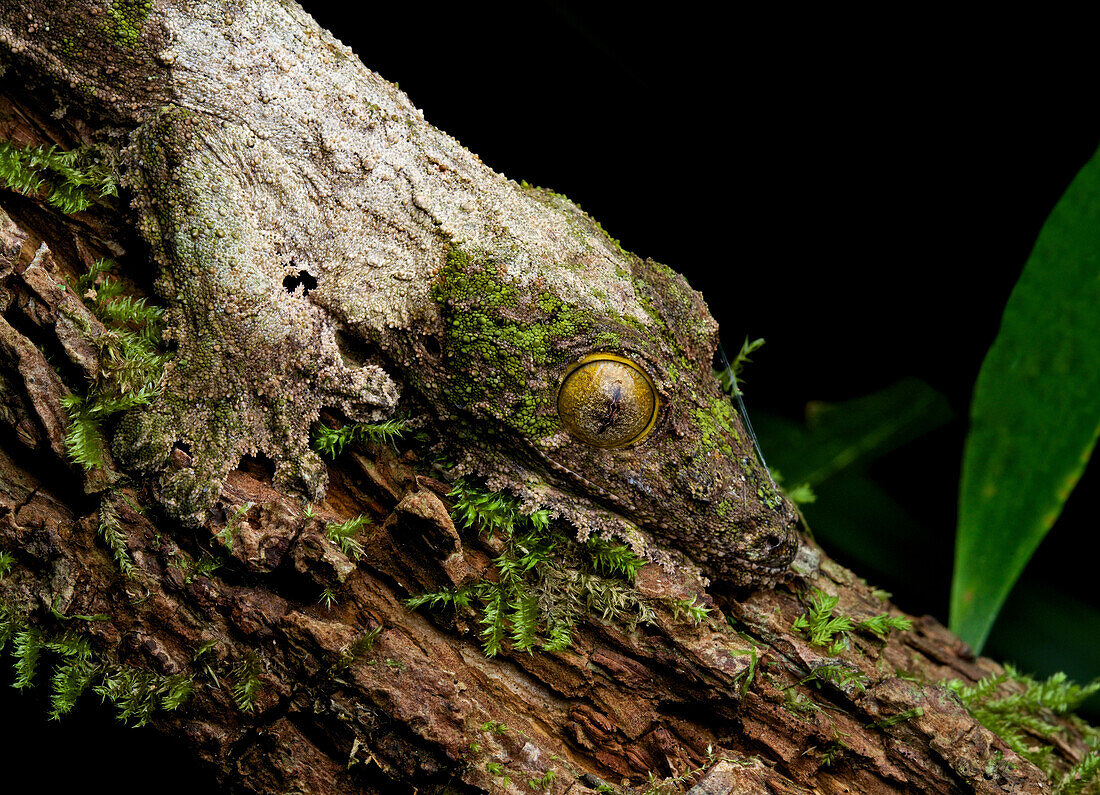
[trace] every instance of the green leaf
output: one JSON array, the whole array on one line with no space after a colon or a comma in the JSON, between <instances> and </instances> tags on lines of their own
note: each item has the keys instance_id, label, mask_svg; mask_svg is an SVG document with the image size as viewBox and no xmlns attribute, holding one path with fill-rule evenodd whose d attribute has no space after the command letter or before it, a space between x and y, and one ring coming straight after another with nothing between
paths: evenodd
<instances>
[{"instance_id":1,"label":"green leaf","mask_svg":"<svg viewBox=\"0 0 1100 795\"><path fill-rule=\"evenodd\" d=\"M953 417L946 398L918 379L908 378L870 395L840 403L810 403L807 408L807 431L794 423L765 415L753 419L769 462L781 470L787 484L808 483L816 492L821 484L845 470L857 469L949 421Z\"/></svg>"},{"instance_id":2,"label":"green leaf","mask_svg":"<svg viewBox=\"0 0 1100 795\"><path fill-rule=\"evenodd\" d=\"M1054 522L1085 467L1100 431L1100 155L1095 154L1079 173L1049 216L1006 306L999 332L985 359L974 390L970 427L963 459L950 616L950 628L976 650L980 650L1011 587Z\"/></svg>"},{"instance_id":3,"label":"green leaf","mask_svg":"<svg viewBox=\"0 0 1100 795\"><path fill-rule=\"evenodd\" d=\"M819 543L842 561L890 582L900 583L912 578L912 571L935 571L944 551L928 545L929 531L912 518L903 506L864 473L877 459L943 426L954 417L945 397L920 380L907 378L877 392L841 403L810 403L805 425L767 413L753 416L762 446L777 478L781 473L788 495L810 487L816 499L800 506Z\"/></svg>"}]
</instances>

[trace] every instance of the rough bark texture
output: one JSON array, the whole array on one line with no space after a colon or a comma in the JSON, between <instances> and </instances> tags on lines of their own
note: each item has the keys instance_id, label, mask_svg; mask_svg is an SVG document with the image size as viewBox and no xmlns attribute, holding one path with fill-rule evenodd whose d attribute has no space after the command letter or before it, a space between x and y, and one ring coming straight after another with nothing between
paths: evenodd
<instances>
[{"instance_id":1,"label":"rough bark texture","mask_svg":"<svg viewBox=\"0 0 1100 795\"><path fill-rule=\"evenodd\" d=\"M127 200L101 199L85 211L63 215L38 196L5 191L0 196L0 545L14 563L0 583L0 599L23 632L50 639L79 628L98 664L192 679L194 692L178 709L154 711L151 726L184 737L194 754L237 790L254 793L517 792L645 791L649 778L682 777L666 790L702 793L1050 792L1045 775L972 718L942 680L976 681L1001 669L968 649L930 617L883 640L870 633L846 633L848 642L829 652L792 628L813 588L839 597L837 610L857 622L884 613L903 615L805 538L797 558L773 587L733 588L717 583L701 594L696 569L649 563L635 575L635 594L655 607L653 622L635 627L587 615L565 651L483 655L472 616L450 610L412 611L402 601L411 595L472 582L485 573L501 542L454 523L446 485L427 459L430 442L359 446L327 468L328 491L312 516L263 456L232 457L212 508L164 514L164 488L107 461L87 474L65 454L70 419L61 399L104 368L103 327L69 284L100 256L118 256L128 293L151 291L151 252L137 239ZM169 13L177 26L200 7L206 25L219 4L23 3L6 0L0 10L0 50L9 67L0 84L0 139L28 145L118 144L176 96L172 38L158 20ZM459 222L431 203L438 187L410 195L376 225L396 231L394 246L419 248L406 217L422 210L443 226ZM326 535L325 527L364 514L373 520L360 534L365 556L352 560ZM319 52L349 57L290 4L303 63ZM107 515L134 570L124 577L99 531ZM1064 769L1085 755L1085 743L1068 725L1055 765ZM673 600L697 597L712 610L699 624L671 609ZM424 122L400 96L388 112L411 129ZM81 60L72 54L97 47L116 56ZM233 62L238 52L210 50L206 57ZM43 667L64 655L45 647ZM259 686L251 700L239 692L249 683ZM242 53L256 43L246 35L237 41ZM248 4L223 3L227 17ZM497 189L473 185L471 196ZM338 603L317 602L327 590Z\"/></svg>"}]
</instances>

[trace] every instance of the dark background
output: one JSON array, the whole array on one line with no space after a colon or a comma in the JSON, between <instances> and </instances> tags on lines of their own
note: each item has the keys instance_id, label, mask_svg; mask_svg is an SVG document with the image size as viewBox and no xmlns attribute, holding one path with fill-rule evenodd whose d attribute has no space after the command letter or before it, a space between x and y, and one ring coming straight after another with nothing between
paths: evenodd
<instances>
[{"instance_id":1,"label":"dark background","mask_svg":"<svg viewBox=\"0 0 1100 795\"><path fill-rule=\"evenodd\" d=\"M594 216L629 250L670 264L703 292L731 350L747 335L768 339L747 372L746 400L750 411L799 418L809 400L839 401L865 395L911 374L946 395L959 419L877 463L874 474L927 530L930 553L907 577L873 581L893 591L900 608L946 621L958 477L970 391L1009 294L1048 211L1100 141L1100 110L1089 46L1074 39L1076 20L913 18L844 17L663 5L655 13L553 1L501 7L404 3L349 13L345 3L310 3L306 6L373 69L399 84L433 124L449 132L499 172L566 194ZM1028 598L1011 600L986 651L1042 675L1064 668L1078 680L1100 675L1094 575L1096 521L1083 498L1100 481L1094 465L1024 576L1019 592L1064 595L1059 621ZM113 727L109 711L94 708L94 697L60 725L44 723L45 692L14 697L6 687L0 696L5 728L19 727L18 745L4 745L3 755L63 748L56 791L86 782L95 768L117 793L144 790L152 774L161 793L209 788L206 776L181 769L171 741Z\"/></svg>"}]
</instances>

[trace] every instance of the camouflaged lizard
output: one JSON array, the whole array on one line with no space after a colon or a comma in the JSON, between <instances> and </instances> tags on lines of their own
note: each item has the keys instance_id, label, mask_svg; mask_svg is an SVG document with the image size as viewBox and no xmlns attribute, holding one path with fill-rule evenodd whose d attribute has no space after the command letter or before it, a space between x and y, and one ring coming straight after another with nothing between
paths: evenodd
<instances>
[{"instance_id":1,"label":"camouflaged lizard","mask_svg":"<svg viewBox=\"0 0 1100 795\"><path fill-rule=\"evenodd\" d=\"M756 459L743 425L712 376L718 330L701 297L669 268L627 253L588 216L561 195L511 182L429 123L398 89L372 72L293 3L253 2L212 6L182 1L104 6L101 18L73 18L62 3L21 0L0 29L0 49L41 65L40 79L81 81L89 103L117 123L121 161L140 230L157 261L156 292L168 310L166 336L177 349L154 404L124 417L112 449L122 464L146 475L166 512L184 521L201 521L242 456L261 453L276 463L276 485L319 500L326 487L326 467L310 446L310 428L325 407L358 421L377 420L404 410L427 418L462 472L473 473L573 523L582 538L595 531L628 538L658 560L679 549L713 577L738 584L769 582L789 565L797 546L794 511ZM285 288L309 274L316 288Z\"/></svg>"}]
</instances>

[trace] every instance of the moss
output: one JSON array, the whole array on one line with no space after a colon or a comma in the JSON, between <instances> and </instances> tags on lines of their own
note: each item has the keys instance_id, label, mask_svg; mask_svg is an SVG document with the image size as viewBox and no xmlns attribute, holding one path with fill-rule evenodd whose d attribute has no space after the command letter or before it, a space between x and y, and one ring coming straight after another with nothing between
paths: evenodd
<instances>
[{"instance_id":1,"label":"moss","mask_svg":"<svg viewBox=\"0 0 1100 795\"><path fill-rule=\"evenodd\" d=\"M458 588L416 595L406 600L408 607L450 607L460 612L474 611L482 628L479 633L485 654L491 658L504 651L561 651L572 645L574 628L584 614L618 624L632 631L639 624L652 624L657 619L654 609L632 585L636 574L645 562L626 545L594 536L581 545L551 523L547 510L524 514L518 501L508 494L483 492L460 479L448 496L455 501L451 516L461 531L501 537L502 547L494 562L496 573ZM699 615L699 607L692 605L691 615Z\"/></svg>"},{"instance_id":2,"label":"moss","mask_svg":"<svg viewBox=\"0 0 1100 795\"><path fill-rule=\"evenodd\" d=\"M38 197L67 214L84 211L99 198L117 195L118 183L113 164L105 152L93 147L87 146L63 152L55 147L30 146L26 147L0 141L0 184L24 195Z\"/></svg>"},{"instance_id":3,"label":"moss","mask_svg":"<svg viewBox=\"0 0 1100 795\"><path fill-rule=\"evenodd\" d=\"M11 606L0 597L0 652L11 642L12 665L15 675L14 686L20 689L33 686L40 670L49 666L53 669L50 678L50 719L59 719L73 709L81 695L90 690L115 706L119 720L130 726L144 726L157 711L177 710L191 695L193 686L191 678L183 674L163 675L143 669L119 664L106 659L95 650L93 637L71 626L73 620L105 620L106 616L65 616L50 608L56 620L45 626L32 626L27 611ZM58 625L58 622L70 622L68 626Z\"/></svg>"},{"instance_id":4,"label":"moss","mask_svg":"<svg viewBox=\"0 0 1100 795\"><path fill-rule=\"evenodd\" d=\"M1014 751L1040 768L1050 780L1056 795L1082 792L1095 784L1100 776L1100 754L1093 750L1070 768L1059 774L1054 752L1062 745L1058 737L1063 731L1063 726L1051 720L1055 716L1065 716L1092 746L1098 732L1072 713L1087 698L1100 690L1100 678L1084 686L1068 680L1064 673L1058 673L1041 682L1017 671L1010 665L1005 665L1005 673L987 677L970 686L959 680L946 680L942 683L958 697L973 717L998 736ZM1024 686L1022 692L1017 688L1002 688L1011 679Z\"/></svg>"},{"instance_id":5,"label":"moss","mask_svg":"<svg viewBox=\"0 0 1100 795\"><path fill-rule=\"evenodd\" d=\"M156 394L164 367L170 357L155 346L161 338L163 309L146 305L145 300L122 295L123 286L120 281L104 274L114 265L109 261L99 261L76 281L76 292L94 289L88 306L107 330L94 336L86 319L81 317L76 324L85 331L85 337L98 351L99 372L84 396L73 394L62 397L62 404L68 411L70 423L66 436L66 448L70 457L87 469L105 466L105 422L113 416L148 404Z\"/></svg>"}]
</instances>

